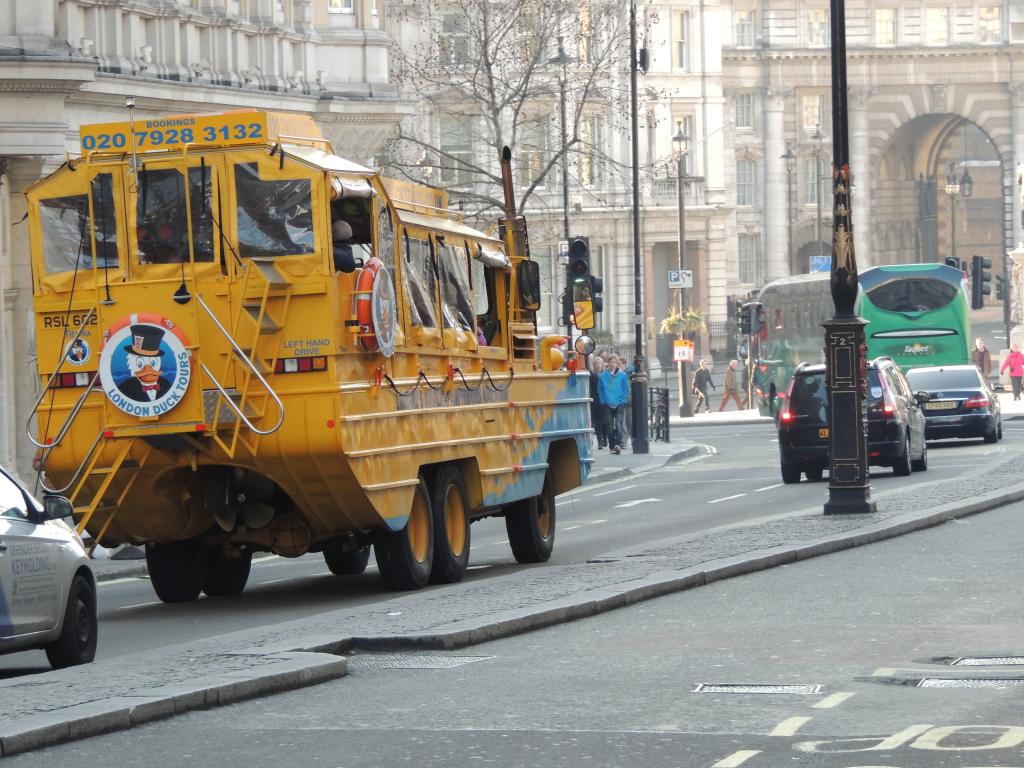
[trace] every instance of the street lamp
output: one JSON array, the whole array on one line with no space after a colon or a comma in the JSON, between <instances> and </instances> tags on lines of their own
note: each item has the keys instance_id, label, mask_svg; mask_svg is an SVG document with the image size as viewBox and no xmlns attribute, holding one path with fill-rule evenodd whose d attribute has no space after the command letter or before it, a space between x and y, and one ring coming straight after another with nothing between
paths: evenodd
<instances>
[{"instance_id":1,"label":"street lamp","mask_svg":"<svg viewBox=\"0 0 1024 768\"><path fill-rule=\"evenodd\" d=\"M796 272L793 255L793 227L792 204L792 176L796 157L792 151L790 145L787 143L785 152L780 158L784 160L786 166L787 186L787 253L790 264L790 270L793 274Z\"/></svg>"},{"instance_id":2,"label":"street lamp","mask_svg":"<svg viewBox=\"0 0 1024 768\"><path fill-rule=\"evenodd\" d=\"M563 221L564 237L567 241L570 237L569 208L567 115L566 97L567 83L567 66L574 61L572 57L568 56L564 48L564 36L558 36L558 55L548 60L548 64L561 65L561 76L559 80L560 98L561 142L562 151L561 162L563 208Z\"/></svg>"},{"instance_id":3,"label":"street lamp","mask_svg":"<svg viewBox=\"0 0 1024 768\"><path fill-rule=\"evenodd\" d=\"M815 183L816 205L816 249L820 252L814 255L820 255L822 240L822 206L821 183L822 179L821 164L820 160L822 151L822 144L823 136L820 130L820 125L818 123L814 137L815 142Z\"/></svg>"},{"instance_id":4,"label":"street lamp","mask_svg":"<svg viewBox=\"0 0 1024 768\"><path fill-rule=\"evenodd\" d=\"M956 196L961 192L960 184L956 174L955 162L949 162L945 188L949 200L950 208L951 237L950 254L951 258L956 259L956 230L955 215L956 211L955 200Z\"/></svg>"},{"instance_id":5,"label":"street lamp","mask_svg":"<svg viewBox=\"0 0 1024 768\"><path fill-rule=\"evenodd\" d=\"M684 133L681 121L677 121L677 131L672 140L677 147L678 155L677 185L678 191L678 268L680 272L688 267L686 248L685 209L685 163L690 137ZM688 417L692 415L689 399L689 391L686 385L687 376L685 360L680 360L678 364L678 383L680 394L679 417ZM684 297L684 288L678 288L678 314L683 315Z\"/></svg>"},{"instance_id":6,"label":"street lamp","mask_svg":"<svg viewBox=\"0 0 1024 768\"><path fill-rule=\"evenodd\" d=\"M631 386L633 432L632 446L634 454L649 454L648 429L648 383L644 353L644 335L642 305L641 247L640 228L639 121L638 71L639 65L637 38L637 12L635 0L630 1L630 74L632 158L632 201L634 296L634 343L635 347L634 370Z\"/></svg>"}]
</instances>

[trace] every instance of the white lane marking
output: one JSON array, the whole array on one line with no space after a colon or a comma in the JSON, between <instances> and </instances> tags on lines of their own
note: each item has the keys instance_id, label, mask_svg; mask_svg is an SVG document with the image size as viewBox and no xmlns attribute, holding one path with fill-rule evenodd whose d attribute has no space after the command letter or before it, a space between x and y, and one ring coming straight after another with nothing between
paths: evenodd
<instances>
[{"instance_id":1,"label":"white lane marking","mask_svg":"<svg viewBox=\"0 0 1024 768\"><path fill-rule=\"evenodd\" d=\"M632 507L636 506L640 504L652 502L658 502L662 500L658 498L647 498L645 499L636 500L617 504L616 503L615 508L625 508Z\"/></svg>"},{"instance_id":2,"label":"white lane marking","mask_svg":"<svg viewBox=\"0 0 1024 768\"><path fill-rule=\"evenodd\" d=\"M574 526L563 527L559 529L563 531L563 532L577 529L581 527L581 525L572 525Z\"/></svg>"},{"instance_id":3,"label":"white lane marking","mask_svg":"<svg viewBox=\"0 0 1024 768\"><path fill-rule=\"evenodd\" d=\"M605 519L597 519L599 520L587 521L583 523L585 525L589 525L606 523L608 521Z\"/></svg>"},{"instance_id":4,"label":"white lane marking","mask_svg":"<svg viewBox=\"0 0 1024 768\"><path fill-rule=\"evenodd\" d=\"M812 708L827 709L833 708L852 698L855 694L851 692L838 692L828 696L820 701L812 705Z\"/></svg>"},{"instance_id":5,"label":"white lane marking","mask_svg":"<svg viewBox=\"0 0 1024 768\"><path fill-rule=\"evenodd\" d=\"M771 485L760 488L754 490L754 492L760 492L770 490L782 486L782 483L776 483Z\"/></svg>"},{"instance_id":6,"label":"white lane marking","mask_svg":"<svg viewBox=\"0 0 1024 768\"><path fill-rule=\"evenodd\" d=\"M745 493L741 493L713 500L706 502L709 504L713 504L742 497L748 495Z\"/></svg>"},{"instance_id":7,"label":"white lane marking","mask_svg":"<svg viewBox=\"0 0 1024 768\"><path fill-rule=\"evenodd\" d=\"M285 577L287 578L282 578L264 581L258 583L259 586L272 584L292 580L293 577Z\"/></svg>"},{"instance_id":8,"label":"white lane marking","mask_svg":"<svg viewBox=\"0 0 1024 768\"><path fill-rule=\"evenodd\" d=\"M151 602L116 607L118 608L115 610L123 610L135 608L144 607L161 604L161 601L153 601Z\"/></svg>"},{"instance_id":9,"label":"white lane marking","mask_svg":"<svg viewBox=\"0 0 1024 768\"><path fill-rule=\"evenodd\" d=\"M252 559L252 564L254 565L262 563L273 560L281 559L280 555L272 554L266 556Z\"/></svg>"},{"instance_id":10,"label":"white lane marking","mask_svg":"<svg viewBox=\"0 0 1024 768\"><path fill-rule=\"evenodd\" d=\"M98 582L98 586L112 585L126 583L143 581L146 579L136 576L131 577L127 577L102 581Z\"/></svg>"},{"instance_id":11,"label":"white lane marking","mask_svg":"<svg viewBox=\"0 0 1024 768\"><path fill-rule=\"evenodd\" d=\"M638 487L634 484L632 485L628 485L618 488L593 494L593 497L597 497L611 494L620 492L626 490Z\"/></svg>"},{"instance_id":12,"label":"white lane marking","mask_svg":"<svg viewBox=\"0 0 1024 768\"><path fill-rule=\"evenodd\" d=\"M813 718L807 717L791 717L779 723L770 733L769 736L781 736L786 737L795 735L801 727Z\"/></svg>"},{"instance_id":13,"label":"white lane marking","mask_svg":"<svg viewBox=\"0 0 1024 768\"><path fill-rule=\"evenodd\" d=\"M744 762L761 753L757 750L740 750L714 764L711 768L739 768Z\"/></svg>"}]
</instances>

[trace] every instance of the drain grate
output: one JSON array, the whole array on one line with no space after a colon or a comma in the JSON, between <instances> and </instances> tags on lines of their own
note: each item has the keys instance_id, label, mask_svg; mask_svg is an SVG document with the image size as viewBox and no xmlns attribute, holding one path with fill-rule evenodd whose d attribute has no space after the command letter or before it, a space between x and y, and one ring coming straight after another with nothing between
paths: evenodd
<instances>
[{"instance_id":1,"label":"drain grate","mask_svg":"<svg viewBox=\"0 0 1024 768\"><path fill-rule=\"evenodd\" d=\"M958 658L951 662L952 665L967 666L1007 666L1024 665L1024 656L993 656L991 657L968 657Z\"/></svg>"},{"instance_id":2,"label":"drain grate","mask_svg":"<svg viewBox=\"0 0 1024 768\"><path fill-rule=\"evenodd\" d=\"M804 685L732 684L698 684L692 692L697 693L759 694L791 694L804 695L821 693L822 685Z\"/></svg>"},{"instance_id":3,"label":"drain grate","mask_svg":"<svg viewBox=\"0 0 1024 768\"><path fill-rule=\"evenodd\" d=\"M360 654L348 658L348 670L381 670L394 669L407 670L450 669L463 665L494 658L494 656L459 656L415 654Z\"/></svg>"},{"instance_id":4,"label":"drain grate","mask_svg":"<svg viewBox=\"0 0 1024 768\"><path fill-rule=\"evenodd\" d=\"M923 688L1004 688L1014 686L1024 685L1024 678L963 678L959 679L941 678L925 678L918 683L918 687Z\"/></svg>"}]
</instances>

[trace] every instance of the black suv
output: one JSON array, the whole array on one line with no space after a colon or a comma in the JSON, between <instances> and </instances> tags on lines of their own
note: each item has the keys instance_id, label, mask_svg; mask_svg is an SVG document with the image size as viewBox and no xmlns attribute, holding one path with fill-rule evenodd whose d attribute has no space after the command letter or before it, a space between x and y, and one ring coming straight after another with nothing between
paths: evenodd
<instances>
[{"instance_id":1,"label":"black suv","mask_svg":"<svg viewBox=\"0 0 1024 768\"><path fill-rule=\"evenodd\" d=\"M904 374L890 357L878 357L867 364L867 395L869 463L878 466L892 466L894 474L903 476L927 469L927 448L925 440L925 419L919 404L930 399L926 392L913 393ZM801 363L795 371L778 419L778 435L782 479L787 484L800 482L801 471L810 480L820 480L829 463L829 424L825 364Z\"/></svg>"}]
</instances>

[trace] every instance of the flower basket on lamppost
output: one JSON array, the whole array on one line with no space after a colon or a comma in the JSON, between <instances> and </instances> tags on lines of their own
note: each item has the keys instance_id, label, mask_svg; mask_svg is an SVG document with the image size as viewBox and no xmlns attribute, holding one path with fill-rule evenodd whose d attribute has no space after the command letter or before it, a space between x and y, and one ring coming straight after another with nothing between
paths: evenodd
<instances>
[{"instance_id":1,"label":"flower basket on lamppost","mask_svg":"<svg viewBox=\"0 0 1024 768\"><path fill-rule=\"evenodd\" d=\"M694 335L700 332L706 327L702 316L696 309L688 308L681 312L672 307L667 316L662 319L659 330L662 334L674 336L680 340L693 340ZM684 417L692 415L689 399L689 389L686 373L686 361L678 359L678 384L680 392L680 403L679 414Z\"/></svg>"}]
</instances>

